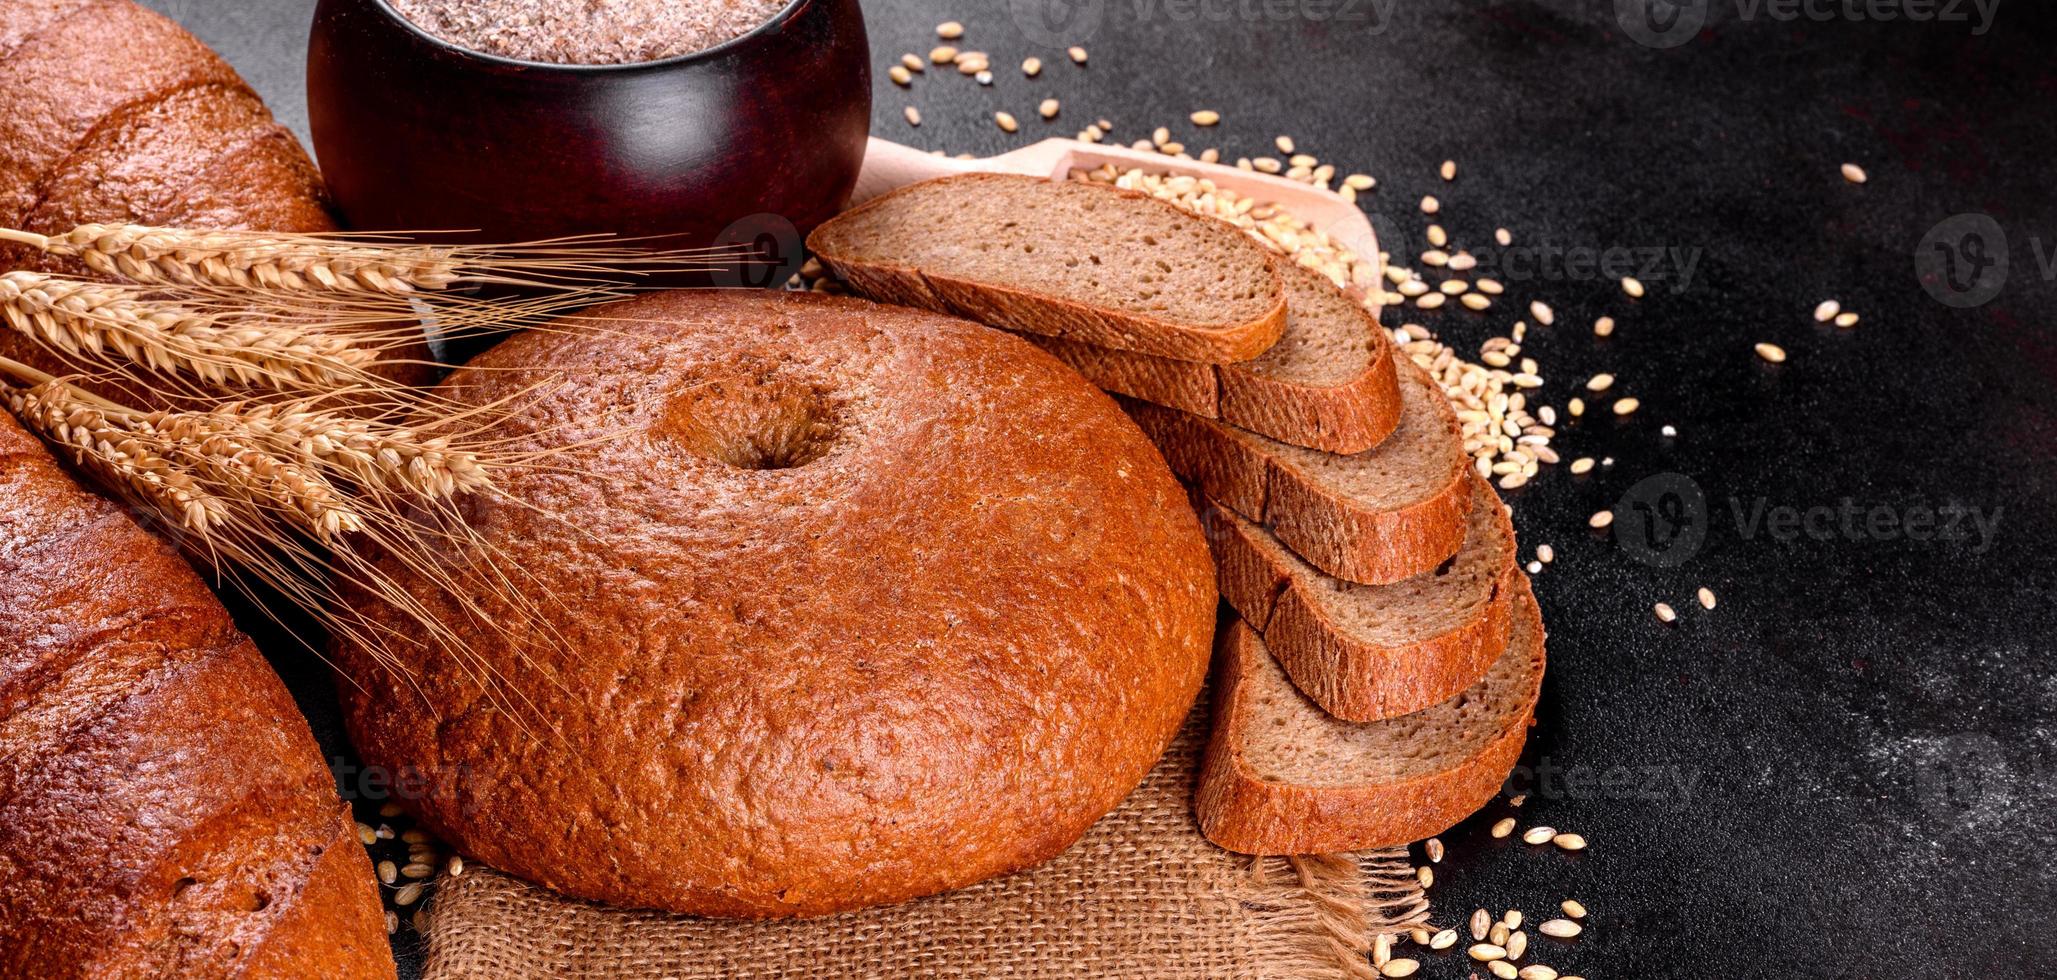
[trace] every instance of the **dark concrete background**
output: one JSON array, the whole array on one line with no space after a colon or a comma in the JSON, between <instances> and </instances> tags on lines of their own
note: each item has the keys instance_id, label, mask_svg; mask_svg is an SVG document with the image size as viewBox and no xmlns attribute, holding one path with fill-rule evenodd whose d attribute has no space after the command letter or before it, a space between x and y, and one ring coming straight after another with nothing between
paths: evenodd
<instances>
[{"instance_id":1,"label":"dark concrete background","mask_svg":"<svg viewBox=\"0 0 2057 980\"><path fill-rule=\"evenodd\" d=\"M1557 407L1593 372L1614 371L1643 411L1563 426L1559 449L1619 461L1586 479L1555 469L1513 497L1525 551L1550 542L1559 558L1537 581L1551 631L1552 670L1529 756L1522 818L1585 834L1593 848L1577 858L1487 837L1503 803L1453 831L1434 891L1442 921L1515 905L1536 921L1569 896L1592 907L1589 933L1568 947L1541 940L1534 958L1588 977L1944 977L2057 975L2045 922L2057 888L2049 854L2057 761L2057 669L2052 660L2057 346L2050 319L2057 237L2050 162L2057 149L2057 29L2048 4L2003 0L1991 20L1882 21L1875 5L1814 2L1789 20L1779 0L1711 0L1705 28L1672 49L1635 41L1608 0L1076 1L1068 25L1013 16L1044 4L868 0L876 63L931 47L935 21L959 18L998 65L992 89L953 75L900 91L878 73L875 131L919 146L990 154L1108 116L1126 141L1161 123L1192 144L1256 156L1286 132L1308 153L1381 179L1366 204L1402 260L1422 249L1418 199L1434 192L1459 243L1486 254L1494 227L1512 228L1519 248L1662 249L1698 262L1631 303L1608 279L1560 268L1517 283L1494 315L1428 314L1422 321L1467 348L1500 330L1531 297L1554 305L1559 325L1529 333ZM300 66L311 0L154 0L224 52L291 123L304 129ZM1986 253L2013 259L1996 298L1975 309L1939 303L1916 277L1916 252L1931 228L1961 213L1990 216ZM1634 498L1657 506L1659 535L1681 525L1706 533L1704 545L1659 557L1586 530L1585 517L1663 473ZM1998 524L1965 540L1912 540L1884 527L1947 508L1974 508ZM1809 311L1831 296L1865 316L1853 331L1815 325ZM334 729L313 671L290 668L321 729ZM1782 535L1752 514L1812 512L1830 522ZM1773 368L1750 353L1758 340L1782 343L1792 360ZM1225 123L1203 135L1184 121L1194 108L1220 109ZM1471 964L1432 955L1423 976L1462 977ZM1844 160L1867 165L1872 182L1852 187L1837 174ZM1596 341L1587 327L1602 313L1620 319L1615 337ZM1079 41L1092 50L1089 68L1071 66L1058 48ZM1033 83L1013 68L1030 53L1051 64ZM1046 94L1064 101L1058 124L1033 119ZM1016 137L991 125L996 108L1026 121ZM1672 627L1650 615L1659 599L1685 613ZM1722 596L1711 614L1691 600L1702 583ZM1446 157L1463 167L1453 186L1433 174ZM910 131L899 114L911 102L927 122Z\"/></svg>"}]
</instances>

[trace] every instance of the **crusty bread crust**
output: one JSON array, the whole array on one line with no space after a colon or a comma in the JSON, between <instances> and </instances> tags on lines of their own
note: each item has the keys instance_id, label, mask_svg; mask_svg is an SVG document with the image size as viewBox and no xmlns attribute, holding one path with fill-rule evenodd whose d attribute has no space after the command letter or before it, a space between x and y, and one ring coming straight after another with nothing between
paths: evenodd
<instances>
[{"instance_id":1,"label":"crusty bread crust","mask_svg":"<svg viewBox=\"0 0 2057 980\"><path fill-rule=\"evenodd\" d=\"M1383 339L1372 367L1342 386L1322 387L1274 379L1232 366L1221 371L1221 421L1292 444L1345 455L1369 451L1390 435L1400 422L1401 401L1394 349L1381 329L1373 333Z\"/></svg>"},{"instance_id":2,"label":"crusty bread crust","mask_svg":"<svg viewBox=\"0 0 2057 980\"><path fill-rule=\"evenodd\" d=\"M186 563L111 503L76 486L35 440L0 410L0 783L0 976L52 978L163 976L392 978L394 971L371 867L317 745L284 685Z\"/></svg>"},{"instance_id":3,"label":"crusty bread crust","mask_svg":"<svg viewBox=\"0 0 2057 980\"><path fill-rule=\"evenodd\" d=\"M1488 498L1493 532L1509 543L1507 561L1476 615L1450 630L1400 645L1381 645L1354 635L1345 625L1334 621L1310 590L1319 586L1270 558L1252 537L1266 532L1211 505L1202 522L1216 555L1218 580L1224 597L1263 637L1266 646L1305 694L1335 717L1367 723L1419 711L1448 700L1476 683L1505 651L1519 570L1514 560L1512 523L1490 488L1474 476L1474 494Z\"/></svg>"},{"instance_id":4,"label":"crusty bread crust","mask_svg":"<svg viewBox=\"0 0 2057 980\"><path fill-rule=\"evenodd\" d=\"M1023 334L1024 338L1066 363L1102 390L1210 419L1221 418L1221 385L1218 374L1227 366L1147 356L1063 338Z\"/></svg>"},{"instance_id":5,"label":"crusty bread crust","mask_svg":"<svg viewBox=\"0 0 2057 980\"><path fill-rule=\"evenodd\" d=\"M1261 638L1241 620L1224 630L1218 645L1214 698L1215 724L1195 798L1196 813L1204 834L1219 846L1241 853L1271 855L1339 853L1400 845L1426 838L1453 826L1493 798L1520 757L1539 694L1546 659L1540 615L1524 579L1514 615L1529 620L1538 639L1533 655L1533 679L1523 708L1512 715L1486 745L1448 770L1397 782L1331 786L1307 786L1274 781L1255 771L1244 757L1241 734L1263 721L1240 694L1255 658L1269 656Z\"/></svg>"},{"instance_id":6,"label":"crusty bread crust","mask_svg":"<svg viewBox=\"0 0 2057 980\"><path fill-rule=\"evenodd\" d=\"M857 293L877 301L931 310L1018 332L1065 338L1104 347L1190 362L1227 363L1251 360L1274 346L1286 327L1287 311L1282 278L1268 309L1256 319L1210 327L1099 307L997 283L974 281L932 273L887 256L862 254L860 243L846 240L853 226L924 184L896 190L850 210L816 229L808 239L809 248ZM1220 227L1222 253L1246 250L1269 266L1275 279L1281 274L1278 260L1229 224L1199 217L1141 192L1072 182L1067 188L1091 188L1139 208L1161 209L1183 223L1196 221ZM1018 192L1041 181L1005 174L967 174L935 180L964 183L969 198Z\"/></svg>"},{"instance_id":7,"label":"crusty bread crust","mask_svg":"<svg viewBox=\"0 0 2057 980\"><path fill-rule=\"evenodd\" d=\"M1392 342L1371 312L1353 300L1351 305L1372 345L1373 355L1366 369L1338 385L1314 385L1276 377L1249 363L1209 365L1120 351L1060 338L1030 337L1033 341L1107 391L1226 423L1293 445L1348 455L1372 449L1396 429L1401 415L1401 398ZM1319 279L1322 287L1335 288L1321 272L1293 267L1285 275ZM1298 318L1289 314L1287 333L1280 343L1288 343Z\"/></svg>"},{"instance_id":8,"label":"crusty bread crust","mask_svg":"<svg viewBox=\"0 0 2057 980\"><path fill-rule=\"evenodd\" d=\"M1176 474L1199 487L1208 498L1267 528L1292 550L1331 576L1362 584L1390 584L1434 569L1461 548L1471 496L1470 469L1463 464L1461 427L1447 401L1438 393L1421 404L1436 417L1428 422L1448 446L1448 466L1433 475L1436 486L1431 493L1407 505L1389 509L1371 508L1284 460L1248 434L1217 422L1131 400L1122 404L1161 451ZM1400 370L1414 373L1417 383L1434 385L1409 361Z\"/></svg>"},{"instance_id":9,"label":"crusty bread crust","mask_svg":"<svg viewBox=\"0 0 2057 980\"><path fill-rule=\"evenodd\" d=\"M424 820L468 855L568 894L618 904L734 918L818 915L940 892L1034 864L1065 849L1140 783L1176 733L1204 678L1218 603L1205 542L1183 492L1149 444L1101 391L1015 336L944 316L839 297L702 290L655 294L582 315L622 317L604 330L534 331L511 338L453 377L440 392L476 404L529 391L505 449L515 453L593 444L601 450L502 478L505 498L468 500L468 522L522 573L546 620L529 639L474 628L441 592L395 562L385 570L470 643L469 656L421 649L399 676L340 639L335 656L358 684L342 688L347 723L367 762L428 773ZM734 452L784 432L819 436L785 466L754 468ZM408 620L367 598L359 608L398 629ZM479 664L508 687L482 688Z\"/></svg>"}]
</instances>

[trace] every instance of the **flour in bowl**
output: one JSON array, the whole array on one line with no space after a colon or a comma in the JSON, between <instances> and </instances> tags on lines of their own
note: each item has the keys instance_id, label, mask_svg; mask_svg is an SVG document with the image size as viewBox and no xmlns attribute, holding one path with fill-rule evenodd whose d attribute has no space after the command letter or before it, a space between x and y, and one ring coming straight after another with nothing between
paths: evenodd
<instances>
[{"instance_id":1,"label":"flour in bowl","mask_svg":"<svg viewBox=\"0 0 2057 980\"><path fill-rule=\"evenodd\" d=\"M534 62L598 65L639 63L666 59L710 48L740 36L766 22L787 5L788 0L388 0L397 12L426 32L455 45L483 53Z\"/></svg>"}]
</instances>

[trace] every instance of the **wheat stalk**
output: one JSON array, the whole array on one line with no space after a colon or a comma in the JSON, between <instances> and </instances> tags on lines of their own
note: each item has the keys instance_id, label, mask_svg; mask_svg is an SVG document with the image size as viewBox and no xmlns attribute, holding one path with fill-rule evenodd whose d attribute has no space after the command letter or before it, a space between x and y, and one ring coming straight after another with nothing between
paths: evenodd
<instances>
[{"instance_id":1,"label":"wheat stalk","mask_svg":"<svg viewBox=\"0 0 2057 980\"><path fill-rule=\"evenodd\" d=\"M368 376L364 369L380 358L377 350L360 347L352 338L250 311L196 309L161 301L140 287L70 279L29 272L0 273L0 316L10 328L56 351L106 367L121 367L115 358L163 374L186 372L210 384L323 389L362 383Z\"/></svg>"},{"instance_id":2,"label":"wheat stalk","mask_svg":"<svg viewBox=\"0 0 2057 980\"><path fill-rule=\"evenodd\" d=\"M255 524L271 513L319 539L364 530L367 523L317 470L261 444L228 413L138 412L91 398L68 381L52 379L26 389L8 386L7 404L27 424L74 452L75 461L128 487L162 509L179 516L188 529L205 536L238 519Z\"/></svg>"},{"instance_id":3,"label":"wheat stalk","mask_svg":"<svg viewBox=\"0 0 2057 980\"><path fill-rule=\"evenodd\" d=\"M227 523L230 504L214 495L156 451L157 447L110 424L104 412L67 385L49 382L27 390L10 386L5 391L7 403L21 421L52 443L69 451L75 463L103 483L160 511L176 516L186 527L203 534Z\"/></svg>"},{"instance_id":4,"label":"wheat stalk","mask_svg":"<svg viewBox=\"0 0 2057 980\"><path fill-rule=\"evenodd\" d=\"M486 283L583 288L596 283L618 285L626 277L655 272L705 271L723 267L745 257L738 249L645 250L606 244L617 240L600 234L509 245L430 245L379 236L316 235L220 230L187 230L134 225L87 224L54 236L0 228L0 241L26 245L51 256L74 259L103 275L148 285L221 287L254 292L407 295Z\"/></svg>"},{"instance_id":5,"label":"wheat stalk","mask_svg":"<svg viewBox=\"0 0 2057 980\"><path fill-rule=\"evenodd\" d=\"M316 409L318 401L313 399L277 405L241 403L216 408L215 413L236 416L239 426L273 446L337 471L362 486L431 499L447 498L462 493L490 491L493 486L490 471L477 452L455 448L451 438Z\"/></svg>"},{"instance_id":6,"label":"wheat stalk","mask_svg":"<svg viewBox=\"0 0 2057 980\"><path fill-rule=\"evenodd\" d=\"M479 656L459 626L551 639L556 634L520 585L522 570L506 568L498 553L451 504L457 495L494 492L493 471L532 463L527 457L492 452L483 432L498 420L497 406L467 408L434 424L434 428L472 427L436 436L383 420L421 406L394 405L383 417L359 418L321 410L319 398L273 405L234 400L205 411L142 411L122 406L27 365L0 357L0 385L0 402L110 494L165 517L187 533L183 544L247 593L259 582L404 675L407 659L395 655L399 646L426 643L450 656L490 691L509 692L497 668ZM365 594L413 623L412 632L366 617L348 597ZM402 584L380 565L389 559L431 586L440 601Z\"/></svg>"}]
</instances>

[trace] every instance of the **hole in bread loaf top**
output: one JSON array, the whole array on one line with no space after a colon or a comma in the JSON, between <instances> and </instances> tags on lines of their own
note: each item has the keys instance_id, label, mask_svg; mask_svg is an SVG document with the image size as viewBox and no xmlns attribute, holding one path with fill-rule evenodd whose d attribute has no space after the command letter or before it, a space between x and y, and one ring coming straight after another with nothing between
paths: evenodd
<instances>
[{"instance_id":1,"label":"hole in bread loaf top","mask_svg":"<svg viewBox=\"0 0 2057 980\"><path fill-rule=\"evenodd\" d=\"M700 382L671 400L654 430L689 452L739 470L768 471L799 469L819 460L835 448L841 433L839 413L827 392L805 382L756 375Z\"/></svg>"}]
</instances>

